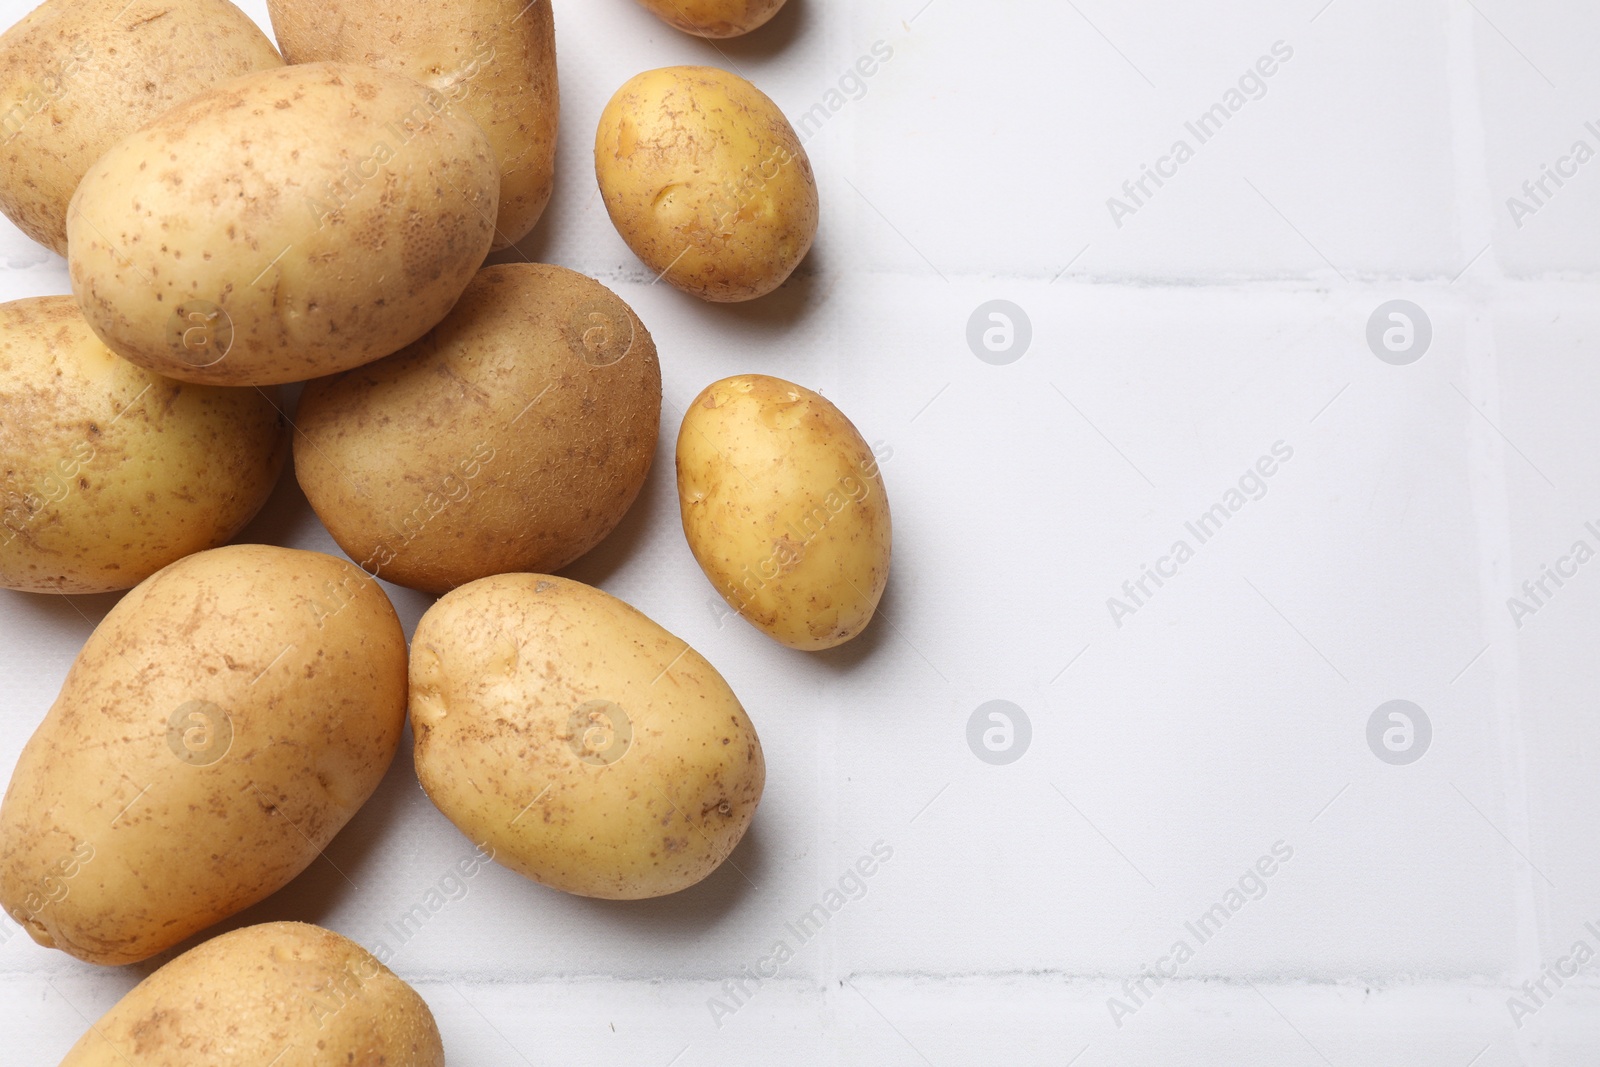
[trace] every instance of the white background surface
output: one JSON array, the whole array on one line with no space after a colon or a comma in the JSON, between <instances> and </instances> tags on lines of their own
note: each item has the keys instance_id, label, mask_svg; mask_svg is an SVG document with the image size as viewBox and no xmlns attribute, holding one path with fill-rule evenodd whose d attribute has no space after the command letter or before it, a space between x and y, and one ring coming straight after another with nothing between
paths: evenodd
<instances>
[{"instance_id":1,"label":"white background surface","mask_svg":"<svg viewBox=\"0 0 1600 1067\"><path fill-rule=\"evenodd\" d=\"M392 961L434 1007L452 1065L1178 1064L1435 1065L1592 1064L1600 1060L1600 984L1587 969L1517 1028L1506 999L1600 924L1598 561L1517 628L1505 602L1599 520L1600 160L1590 163L1519 229L1505 203L1600 120L1599 12L1558 0L1213 0L1207 4L934 0L797 0L754 37L716 47L672 32L627 0L557 0L563 107L559 189L525 254L597 275L631 303L654 333L666 374L663 438L648 488L616 534L566 573L627 599L705 653L741 695L765 743L770 781L754 829L730 862L697 888L656 902L617 904L570 898L489 868ZM686 549L676 518L670 445L684 404L710 380L741 371L771 372L822 390L894 456L883 465L896 520L895 569L879 621L856 643L822 656L785 651L726 613ZM738 68L798 118L879 40L894 57L807 142L822 188L818 246L787 288L751 306L711 307L655 284L611 229L591 177L592 130L609 93L640 69L688 61ZM372 944L471 847L424 798L404 752L375 797L300 880L229 925L296 917ZM40 948L4 922L0 942L0 1061L49 1064L154 964L106 971ZM86 636L115 598L0 595L0 769L12 766ZM719 1028L706 1003L879 839L895 856L787 967ZM1294 457L1145 607L1116 626L1105 604L1281 440ZM1280 840L1294 855L1154 999L1117 1025L1106 1002L1139 972ZM1116 226L1106 203L1281 40L1294 56L1145 206ZM1432 747L1410 766L1386 765L1367 747L1367 718L1389 699L1414 700L1433 723ZM967 748L967 718L992 699L1013 700L1032 720L1032 745L1017 763L990 767ZM1424 307L1435 336L1420 362L1393 367L1367 348L1367 318L1391 298ZM1026 310L1032 346L1010 366L980 362L965 340L973 310L1000 297ZM67 292L64 263L3 227L0 297ZM244 538L336 551L289 478ZM391 589L409 631L428 599Z\"/></svg>"}]
</instances>

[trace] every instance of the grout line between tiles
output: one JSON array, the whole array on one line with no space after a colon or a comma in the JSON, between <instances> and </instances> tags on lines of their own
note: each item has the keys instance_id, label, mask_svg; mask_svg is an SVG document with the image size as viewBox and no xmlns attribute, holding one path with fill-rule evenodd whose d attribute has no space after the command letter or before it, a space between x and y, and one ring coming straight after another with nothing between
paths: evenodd
<instances>
[{"instance_id":1,"label":"grout line between tiles","mask_svg":"<svg viewBox=\"0 0 1600 1067\"><path fill-rule=\"evenodd\" d=\"M1540 971L1541 920L1548 918L1549 900L1539 872L1531 866L1535 852L1530 815L1531 798L1524 740L1520 688L1520 655L1515 642L1501 641L1488 651L1492 707L1508 833L1519 851L1531 858L1526 869L1511 868L1514 966L1525 975ZM1466 4L1451 4L1448 27L1456 213L1460 221L1463 257L1492 242L1495 213L1489 166L1475 10ZM1507 444L1495 435L1478 433L1468 438L1468 470L1473 473L1469 488L1477 521L1483 637L1491 641L1499 618L1497 591L1513 585L1508 573L1513 539ZM1508 283L1492 247L1461 280L1467 299L1463 336L1468 349L1463 355L1473 401L1498 425L1502 392L1493 311ZM1519 1029L1512 1035L1520 1064L1547 1064L1549 1048ZM1514 976L1507 976L1506 985L1515 985Z\"/></svg>"}]
</instances>

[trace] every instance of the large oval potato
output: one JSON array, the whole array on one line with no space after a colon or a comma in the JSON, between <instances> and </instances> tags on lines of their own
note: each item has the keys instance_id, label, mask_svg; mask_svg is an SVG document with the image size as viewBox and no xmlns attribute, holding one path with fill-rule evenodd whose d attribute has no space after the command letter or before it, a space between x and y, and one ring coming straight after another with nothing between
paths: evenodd
<instances>
[{"instance_id":1,"label":"large oval potato","mask_svg":"<svg viewBox=\"0 0 1600 1067\"><path fill-rule=\"evenodd\" d=\"M603 112L596 133L595 166L601 194L615 227L634 253L655 273L678 288L708 301L726 302L749 300L773 291L787 279L810 249L818 227L819 203L812 167L794 130L775 103L746 80L715 68L684 66L642 72L619 89Z\"/></svg>"},{"instance_id":2,"label":"large oval potato","mask_svg":"<svg viewBox=\"0 0 1600 1067\"><path fill-rule=\"evenodd\" d=\"M0 906L37 941L92 963L121 964L145 959L278 890L308 866L374 790L396 751L404 722L407 650L398 618L379 586L351 564L319 553L258 545L222 547L185 558L141 583L111 610L79 653L52 708L23 749L0 809Z\"/></svg>"},{"instance_id":3,"label":"large oval potato","mask_svg":"<svg viewBox=\"0 0 1600 1067\"><path fill-rule=\"evenodd\" d=\"M0 210L26 234L64 256L67 251L67 211L70 198L93 163L112 146L175 105L219 83L253 71L283 66L275 47L250 18L227 0L47 0L0 36Z\"/></svg>"},{"instance_id":4,"label":"large oval potato","mask_svg":"<svg viewBox=\"0 0 1600 1067\"><path fill-rule=\"evenodd\" d=\"M267 0L276 37L290 63L338 60L407 75L437 90L485 129L502 170L494 249L504 248L525 236L538 221L553 191L559 104L554 23L551 0L455 0L449 3L378 4L359 0Z\"/></svg>"},{"instance_id":5,"label":"large oval potato","mask_svg":"<svg viewBox=\"0 0 1600 1067\"><path fill-rule=\"evenodd\" d=\"M338 543L366 572L435 594L497 572L557 570L572 562L610 533L634 501L648 473L657 443L661 402L661 371L650 335L627 304L600 283L562 267L511 263L481 270L450 315L422 340L388 359L306 385L297 414L296 474L308 499Z\"/></svg>"},{"instance_id":6,"label":"large oval potato","mask_svg":"<svg viewBox=\"0 0 1600 1067\"><path fill-rule=\"evenodd\" d=\"M765 375L739 375L711 384L689 405L676 443L677 480L683 529L691 550L716 589L734 610L778 642L804 651L834 647L858 635L871 620L889 578L892 520L877 458L851 422L828 400L801 386Z\"/></svg>"},{"instance_id":7,"label":"large oval potato","mask_svg":"<svg viewBox=\"0 0 1600 1067\"><path fill-rule=\"evenodd\" d=\"M126 589L183 556L220 545L239 531L267 501L288 453L287 425L270 398L257 390L236 390L182 383L145 371L111 353L91 331L71 296L28 298L0 305L0 574L0 586L36 592L87 593Z\"/></svg>"},{"instance_id":8,"label":"large oval potato","mask_svg":"<svg viewBox=\"0 0 1600 1067\"><path fill-rule=\"evenodd\" d=\"M277 922L242 928L213 938L166 963L125 995L73 1046L59 1067L196 1067L225 1064L264 1067L313 1067L336 1064L405 1067L445 1067L442 1041L431 1011L417 992L358 944L332 931L303 923Z\"/></svg>"},{"instance_id":9,"label":"large oval potato","mask_svg":"<svg viewBox=\"0 0 1600 1067\"><path fill-rule=\"evenodd\" d=\"M635 609L601 591L560 577L509 573L471 582L440 599L421 618L412 643L410 719L416 740L415 762L422 786L444 815L503 864L536 881L574 894L609 899L639 899L672 893L701 881L733 851L752 819L763 789L766 769L754 727L725 681L698 653Z\"/></svg>"},{"instance_id":10,"label":"large oval potato","mask_svg":"<svg viewBox=\"0 0 1600 1067\"><path fill-rule=\"evenodd\" d=\"M348 65L310 64L244 75L180 105L108 151L86 174L68 213L71 286L90 324L112 350L147 369L184 380L215 384L260 385L302 380L371 362L416 340L446 314L480 265L493 238L499 174L488 139L476 122L452 109L444 95L403 76Z\"/></svg>"},{"instance_id":11,"label":"large oval potato","mask_svg":"<svg viewBox=\"0 0 1600 1067\"><path fill-rule=\"evenodd\" d=\"M728 38L748 33L769 21L783 5L784 0L638 0L642 5L673 27L690 34L707 38Z\"/></svg>"}]
</instances>

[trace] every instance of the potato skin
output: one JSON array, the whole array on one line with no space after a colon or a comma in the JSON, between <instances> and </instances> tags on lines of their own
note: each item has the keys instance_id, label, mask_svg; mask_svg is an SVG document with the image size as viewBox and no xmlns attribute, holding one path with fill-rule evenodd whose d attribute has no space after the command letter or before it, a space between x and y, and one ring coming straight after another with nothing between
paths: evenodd
<instances>
[{"instance_id":1,"label":"potato skin","mask_svg":"<svg viewBox=\"0 0 1600 1067\"><path fill-rule=\"evenodd\" d=\"M0 809L0 905L38 941L89 962L118 965L144 959L271 894L307 867L378 785L399 744L406 700L406 647L399 621L381 589L351 564L323 554L261 545L237 545L189 556L144 581L112 609L81 650L47 716L23 749Z\"/></svg>"},{"instance_id":2,"label":"potato skin","mask_svg":"<svg viewBox=\"0 0 1600 1067\"><path fill-rule=\"evenodd\" d=\"M631 606L599 590L553 575L505 574L470 583L441 598L421 619L412 643L410 720L416 740L415 763L423 788L444 814L469 837L492 848L495 859L531 879L574 894L607 899L641 899L676 892L704 879L734 850L754 815L765 782L765 765L755 728L722 677L700 655Z\"/></svg>"},{"instance_id":3,"label":"potato skin","mask_svg":"<svg viewBox=\"0 0 1600 1067\"><path fill-rule=\"evenodd\" d=\"M789 647L811 651L834 647L858 635L870 622L886 585L890 567L892 532L888 500L876 456L852 423L827 399L801 386L765 375L739 375L711 384L689 405L677 439L676 460L680 512L687 542L706 575L731 607L770 637Z\"/></svg>"},{"instance_id":4,"label":"potato skin","mask_svg":"<svg viewBox=\"0 0 1600 1067\"><path fill-rule=\"evenodd\" d=\"M273 489L288 453L287 425L269 397L256 390L235 390L181 383L138 368L111 353L91 331L71 296L51 296L0 303L0 586L33 592L96 593L129 588L177 559L225 543L257 513Z\"/></svg>"},{"instance_id":5,"label":"potato skin","mask_svg":"<svg viewBox=\"0 0 1600 1067\"><path fill-rule=\"evenodd\" d=\"M760 27L777 14L785 0L639 0L641 5L675 28L687 33L705 38L720 39L742 35Z\"/></svg>"},{"instance_id":6,"label":"potato skin","mask_svg":"<svg viewBox=\"0 0 1600 1067\"><path fill-rule=\"evenodd\" d=\"M494 250L504 248L525 236L539 220L553 191L559 105L554 23L551 0L453 0L449 3L379 4L356 0L267 0L274 31L290 64L334 60L405 74L443 93L485 129L502 171Z\"/></svg>"},{"instance_id":7,"label":"potato skin","mask_svg":"<svg viewBox=\"0 0 1600 1067\"><path fill-rule=\"evenodd\" d=\"M308 64L245 75L178 106L108 151L87 173L68 210L69 266L74 294L94 330L112 350L143 367L183 380L215 384L260 385L302 380L371 362L416 340L446 314L481 263L492 239L499 174L487 137L473 120L452 110L443 95L400 75L338 64Z\"/></svg>"},{"instance_id":8,"label":"potato skin","mask_svg":"<svg viewBox=\"0 0 1600 1067\"><path fill-rule=\"evenodd\" d=\"M600 191L614 225L627 244L651 270L681 290L714 303L744 301L768 294L786 280L811 248L819 221L819 200L811 164L792 126L773 101L744 79L713 67L678 66L644 72L620 87L602 114L596 134L595 163Z\"/></svg>"},{"instance_id":9,"label":"potato skin","mask_svg":"<svg viewBox=\"0 0 1600 1067\"><path fill-rule=\"evenodd\" d=\"M661 372L651 335L628 306L600 283L562 267L509 263L481 270L450 315L422 340L388 359L306 385L297 414L296 470L302 489L338 543L365 571L434 594L497 572L560 570L610 534L634 501L648 474L659 436Z\"/></svg>"},{"instance_id":10,"label":"potato skin","mask_svg":"<svg viewBox=\"0 0 1600 1067\"><path fill-rule=\"evenodd\" d=\"M276 922L237 929L211 939L168 962L127 993L71 1048L60 1067L197 1067L202 1064L253 1064L274 1067L315 1067L322 1064L389 1065L396 1067L445 1067L442 1041L431 1011L416 991L355 942L331 931L303 923Z\"/></svg>"},{"instance_id":11,"label":"potato skin","mask_svg":"<svg viewBox=\"0 0 1600 1067\"><path fill-rule=\"evenodd\" d=\"M284 64L274 46L249 17L224 0L47 0L0 36L0 208L25 234L61 254L67 254L67 206L78 184L96 160L119 141L175 105L223 81Z\"/></svg>"}]
</instances>

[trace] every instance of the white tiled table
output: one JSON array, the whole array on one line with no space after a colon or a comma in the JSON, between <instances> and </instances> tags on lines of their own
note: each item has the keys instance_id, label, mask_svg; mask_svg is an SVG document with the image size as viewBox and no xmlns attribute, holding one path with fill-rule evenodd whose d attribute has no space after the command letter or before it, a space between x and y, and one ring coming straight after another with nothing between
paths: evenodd
<instances>
[{"instance_id":1,"label":"white tiled table","mask_svg":"<svg viewBox=\"0 0 1600 1067\"><path fill-rule=\"evenodd\" d=\"M1574 0L1214 0L1210 4L799 0L754 39L713 47L666 30L628 0L557 0L564 102L560 185L525 254L597 275L631 302L656 336L665 373L664 437L648 487L616 535L567 573L626 598L708 655L742 696L766 746L770 782L754 829L732 860L699 887L669 899L622 905L561 896L491 867L395 952L394 968L424 992L457 1065L1307 1064L1485 1067L1600 1063L1600 980L1586 967L1516 1026L1507 999L1600 928L1600 559L1517 626L1506 601L1600 522L1600 158L1586 163L1517 227L1505 202L1583 139L1600 151L1600 11ZM820 387L893 455L883 464L896 523L895 570L881 619L856 643L823 656L781 650L726 613L689 555L676 522L670 446L683 405L711 379L753 369ZM736 66L810 126L825 212L817 249L787 289L754 305L714 308L654 284L609 226L589 169L593 127L610 91L638 70L682 61ZM303 877L235 922L311 919L374 946L470 846L426 801L403 754L376 796ZM152 965L103 971L36 947L8 923L0 934L0 1060L48 1065ZM10 768L88 631L115 599L0 595L0 768ZM1391 366L1367 347L1368 317L1395 298L1425 309L1433 342L1418 362ZM1425 709L1433 740L1420 761L1391 766L1368 749L1367 719L1394 698ZM968 317L995 298L1025 309L1033 341L1020 361L992 366L967 347ZM1022 707L1033 731L1023 759L996 767L968 749L968 717L996 698ZM4 227L0 297L66 292L64 264ZM336 551L289 478L245 538ZM878 841L894 854L809 941L787 929ZM1204 545L1185 529L1277 446L1293 453ZM1106 604L1182 538L1194 556L1118 625ZM1291 52L1203 145L1187 129L1275 49ZM1195 152L1117 224L1106 202L1182 138ZM778 976L732 1000L724 985L783 940L795 951ZM1243 878L1249 897L1203 943L1189 928ZM1182 941L1193 951L1170 982L1123 990ZM893 51L870 80L828 95L878 41ZM1293 855L1265 879L1246 876L1275 846ZM391 589L409 629L428 600Z\"/></svg>"}]
</instances>

